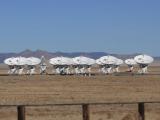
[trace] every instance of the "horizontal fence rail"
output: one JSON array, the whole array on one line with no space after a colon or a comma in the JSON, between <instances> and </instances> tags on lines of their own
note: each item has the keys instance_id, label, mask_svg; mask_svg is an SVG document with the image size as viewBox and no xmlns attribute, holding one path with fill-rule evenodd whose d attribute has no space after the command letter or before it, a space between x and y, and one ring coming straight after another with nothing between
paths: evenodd
<instances>
[{"instance_id":1,"label":"horizontal fence rail","mask_svg":"<svg viewBox=\"0 0 160 120\"><path fill-rule=\"evenodd\" d=\"M90 105L99 105L98 103L94 104L75 104L77 105L81 105L82 109L82 116L83 120L91 120L90 117ZM17 120L26 120L25 107L29 107L26 105L19 105L21 106L16 106L17 108ZM141 102L142 103L137 103L136 104L138 104L138 110L137 108L139 116L138 120L145 120L145 104L147 104L147 102L145 103ZM66 106L62 104L58 105L46 105L48 106ZM130 104L132 103L117 103L118 104ZM108 105L112 105L114 104L110 104L104 103L105 106L105 104ZM32 105L30 105L35 107L36 106L38 105L33 105ZM4 105L2 106L1 104L0 108L1 107L6 106ZM39 105L37 106L46 106L44 105ZM155 103L153 102L148 102L151 103ZM70 104L68 105L72 105L74 104ZM135 103L133 103L131 104L135 104ZM9 107L8 104L7 107ZM101 105L103 104L99 104Z\"/></svg>"},{"instance_id":2,"label":"horizontal fence rail","mask_svg":"<svg viewBox=\"0 0 160 120\"><path fill-rule=\"evenodd\" d=\"M0 80L0 107L6 106L8 107L13 106L17 106L17 120L26 120L26 107L31 106L55 106L76 105L80 105L82 109L82 116L83 120L91 120L90 112L91 112L90 105L99 105L124 104L135 104L139 107L136 109L139 115L139 120L146 120L145 115L146 111L145 104L160 103L160 89L159 84L160 86L160 80L149 80L145 79L137 78L133 80L129 80L124 78L120 80L107 80L103 78L99 77L99 80L95 79L87 78L86 79L79 77L72 80L64 78L62 79L56 78L56 80L39 80L29 79L29 77L26 77L27 80ZM14 77L14 79L18 79L18 77Z\"/></svg>"}]
</instances>

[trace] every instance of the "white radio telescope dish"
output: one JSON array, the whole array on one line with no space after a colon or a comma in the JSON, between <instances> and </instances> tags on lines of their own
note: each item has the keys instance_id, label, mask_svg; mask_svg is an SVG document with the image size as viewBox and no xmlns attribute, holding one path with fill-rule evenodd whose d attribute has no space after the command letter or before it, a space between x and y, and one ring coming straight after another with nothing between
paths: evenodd
<instances>
[{"instance_id":1,"label":"white radio telescope dish","mask_svg":"<svg viewBox=\"0 0 160 120\"><path fill-rule=\"evenodd\" d=\"M73 58L63 57L56 57L49 60L49 62L50 64L55 65L73 65L74 63L72 59Z\"/></svg>"},{"instance_id":2,"label":"white radio telescope dish","mask_svg":"<svg viewBox=\"0 0 160 120\"><path fill-rule=\"evenodd\" d=\"M61 65L73 65L74 63L72 59L67 57L61 57Z\"/></svg>"},{"instance_id":3,"label":"white radio telescope dish","mask_svg":"<svg viewBox=\"0 0 160 120\"><path fill-rule=\"evenodd\" d=\"M98 63L100 68L99 71L105 74L109 74L113 72L113 67L117 67L120 66L115 64L122 64L120 63L119 63L118 58L117 58L113 56L107 55L109 56L104 56L100 58L95 62ZM119 61L121 62L123 61Z\"/></svg>"},{"instance_id":4,"label":"white radio telescope dish","mask_svg":"<svg viewBox=\"0 0 160 120\"><path fill-rule=\"evenodd\" d=\"M81 65L92 65L96 63L96 61L94 59L82 56L77 57L73 58L73 62L76 64Z\"/></svg>"},{"instance_id":5,"label":"white radio telescope dish","mask_svg":"<svg viewBox=\"0 0 160 120\"><path fill-rule=\"evenodd\" d=\"M31 74L30 75L37 73L35 71L36 68L36 65L39 65L41 63L41 59L34 57L29 57L28 59L27 57L26 63L28 68L27 73L27 74Z\"/></svg>"},{"instance_id":6,"label":"white radio telescope dish","mask_svg":"<svg viewBox=\"0 0 160 120\"><path fill-rule=\"evenodd\" d=\"M72 73L71 70L71 66L75 64L74 63L72 59L72 58L65 57L61 56L63 57L56 57L49 60L49 63L54 66L52 67L54 68L53 71L53 73L60 74L71 74Z\"/></svg>"},{"instance_id":7,"label":"white radio telescope dish","mask_svg":"<svg viewBox=\"0 0 160 120\"><path fill-rule=\"evenodd\" d=\"M24 57L17 57L13 59L13 60L15 64L15 65L19 66L23 66L26 65L27 61L28 60Z\"/></svg>"},{"instance_id":8,"label":"white radio telescope dish","mask_svg":"<svg viewBox=\"0 0 160 120\"><path fill-rule=\"evenodd\" d=\"M101 61L101 59L97 59L96 62L96 64L100 65L104 65Z\"/></svg>"},{"instance_id":9,"label":"white radio telescope dish","mask_svg":"<svg viewBox=\"0 0 160 120\"><path fill-rule=\"evenodd\" d=\"M143 74L148 73L148 65L152 63L154 60L152 57L144 54L143 55L139 55L134 58L135 61L139 64L139 68L140 68L138 71L138 73Z\"/></svg>"},{"instance_id":10,"label":"white radio telescope dish","mask_svg":"<svg viewBox=\"0 0 160 120\"><path fill-rule=\"evenodd\" d=\"M123 60L116 58L116 61L113 65L112 71L117 73L121 71L119 69L120 65L122 65L124 63Z\"/></svg>"},{"instance_id":11,"label":"white radio telescope dish","mask_svg":"<svg viewBox=\"0 0 160 120\"><path fill-rule=\"evenodd\" d=\"M126 59L125 62L125 64L129 65L128 66L128 70L126 71L130 72L133 72L134 66L135 65L137 64L135 60L132 58L128 59Z\"/></svg>"},{"instance_id":12,"label":"white radio telescope dish","mask_svg":"<svg viewBox=\"0 0 160 120\"><path fill-rule=\"evenodd\" d=\"M107 55L109 56L104 56L100 58L100 61L104 64L109 64L107 65L116 64L117 58L113 56Z\"/></svg>"},{"instance_id":13,"label":"white radio telescope dish","mask_svg":"<svg viewBox=\"0 0 160 120\"><path fill-rule=\"evenodd\" d=\"M60 64L60 59L61 61L60 57L54 57L56 58L51 58L49 61L49 63L53 65L57 65Z\"/></svg>"},{"instance_id":14,"label":"white radio telescope dish","mask_svg":"<svg viewBox=\"0 0 160 120\"><path fill-rule=\"evenodd\" d=\"M13 58L9 58L5 60L4 59L4 63L8 65L9 66L9 70L8 73L11 74L20 74L25 73L23 71L26 64L26 58L24 57L11 57Z\"/></svg>"},{"instance_id":15,"label":"white radio telescope dish","mask_svg":"<svg viewBox=\"0 0 160 120\"><path fill-rule=\"evenodd\" d=\"M26 59L26 64L31 66L35 66L41 63L41 60L38 58L34 57L30 57Z\"/></svg>"},{"instance_id":16,"label":"white radio telescope dish","mask_svg":"<svg viewBox=\"0 0 160 120\"><path fill-rule=\"evenodd\" d=\"M8 58L4 60L4 63L7 65L14 65L13 58L14 60L13 56L12 58Z\"/></svg>"},{"instance_id":17,"label":"white radio telescope dish","mask_svg":"<svg viewBox=\"0 0 160 120\"><path fill-rule=\"evenodd\" d=\"M132 59L127 59L125 60L125 64L130 65L136 65L137 64L135 60L131 58Z\"/></svg>"},{"instance_id":18,"label":"white radio telescope dish","mask_svg":"<svg viewBox=\"0 0 160 120\"><path fill-rule=\"evenodd\" d=\"M123 60L119 59L117 59L115 65L119 65L118 66L123 64L125 62Z\"/></svg>"},{"instance_id":19,"label":"white radio telescope dish","mask_svg":"<svg viewBox=\"0 0 160 120\"><path fill-rule=\"evenodd\" d=\"M87 73L90 77L91 73L91 66L95 64L97 62L93 59L88 57L80 56L78 57L73 58L73 62L75 63L75 73L78 74L87 75Z\"/></svg>"},{"instance_id":20,"label":"white radio telescope dish","mask_svg":"<svg viewBox=\"0 0 160 120\"><path fill-rule=\"evenodd\" d=\"M145 55L139 55L135 57L134 60L139 64L149 64L153 62L154 60L151 56Z\"/></svg>"}]
</instances>

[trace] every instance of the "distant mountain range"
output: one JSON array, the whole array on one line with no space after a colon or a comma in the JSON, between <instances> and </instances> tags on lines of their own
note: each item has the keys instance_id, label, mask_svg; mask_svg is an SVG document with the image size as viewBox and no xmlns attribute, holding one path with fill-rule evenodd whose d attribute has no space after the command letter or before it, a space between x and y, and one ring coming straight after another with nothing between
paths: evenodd
<instances>
[{"instance_id":1,"label":"distant mountain range","mask_svg":"<svg viewBox=\"0 0 160 120\"><path fill-rule=\"evenodd\" d=\"M39 57L43 56L47 59L51 59L50 58L59 56L72 57L83 56L90 57L96 59L100 58L102 56L108 55L112 55L119 58L123 59L132 58L137 55L139 54L137 53L128 55L124 54L126 55L118 54L111 54L104 52L74 52L70 53L62 52L49 52L41 50L32 51L27 49L28 50L23 51L19 53L0 53L0 63L3 63L4 59L11 57L21 56L26 57L32 57L30 56L41 58ZM160 57L155 57L155 60L160 61Z\"/></svg>"}]
</instances>

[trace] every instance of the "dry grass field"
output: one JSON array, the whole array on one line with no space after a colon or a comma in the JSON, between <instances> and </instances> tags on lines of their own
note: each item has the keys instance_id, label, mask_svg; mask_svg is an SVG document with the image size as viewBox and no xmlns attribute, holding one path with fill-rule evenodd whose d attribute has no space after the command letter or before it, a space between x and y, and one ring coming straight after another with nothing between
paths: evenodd
<instances>
[{"instance_id":1,"label":"dry grass field","mask_svg":"<svg viewBox=\"0 0 160 120\"><path fill-rule=\"evenodd\" d=\"M156 102L160 102L160 67L152 66L148 75L139 75L135 73L134 75L127 73L120 73L112 75L97 75L89 77L79 76L70 76L48 75L37 75L29 76L25 75L19 76L9 76L3 75L8 70L6 66L1 65L0 75L0 105L16 105L14 104L23 105L39 105L37 106L26 106L26 120L82 120L82 107L78 104L83 103L91 103L90 107L90 120L138 120L139 116L138 111L138 104L135 102L149 102L151 101ZM160 120L160 103L150 104L152 103L146 103L145 106L146 109L145 114L145 120ZM2 106L0 109L0 120L17 120L17 114L15 106ZM127 67L123 67L121 71L125 71ZM48 106L39 106L44 103ZM57 104L63 104L61 103L67 104L63 106ZM97 101L102 104L93 104L97 102ZM67 105L72 103L76 105ZM118 102L120 104L113 104ZM55 105L49 106L54 103ZM103 104L105 103L111 103L109 104ZM123 103L129 103L127 104L121 104Z\"/></svg>"}]
</instances>

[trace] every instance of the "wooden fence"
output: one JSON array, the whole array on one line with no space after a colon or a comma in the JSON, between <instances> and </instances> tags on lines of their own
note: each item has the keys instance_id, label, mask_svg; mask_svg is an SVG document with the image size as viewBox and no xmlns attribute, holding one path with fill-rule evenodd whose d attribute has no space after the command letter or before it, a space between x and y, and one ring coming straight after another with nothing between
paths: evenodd
<instances>
[{"instance_id":1,"label":"wooden fence","mask_svg":"<svg viewBox=\"0 0 160 120\"><path fill-rule=\"evenodd\" d=\"M75 104L77 105L81 105L82 107L82 113L83 117L82 115L83 120L90 120L90 113L89 115L90 110L89 106L92 105L98 105L98 103L94 103L96 104ZM25 111L25 107L27 106L21 105L20 106L16 106L17 108L17 119L20 120L26 120ZM137 102L138 106L139 120L145 120L145 105L144 104L146 103L138 103ZM126 104L136 104L134 103L123 103ZM41 106L46 106L44 104ZM119 103L114 103L117 104L121 104ZM49 106L54 106L55 105L51 105ZM60 105L63 106L63 104ZM73 105L72 103L71 105ZM38 106L40 106L39 104ZM50 105L46 105L48 106Z\"/></svg>"},{"instance_id":2,"label":"wooden fence","mask_svg":"<svg viewBox=\"0 0 160 120\"><path fill-rule=\"evenodd\" d=\"M57 80L52 81L32 80L28 81L24 80L21 81L17 80L10 80L6 81L0 81L0 106L17 106L17 116L18 120L25 120L25 107L30 106L48 106L61 105L59 106L68 105L81 105L82 111L83 120L91 120L89 112L90 112L90 105L116 104L137 104L138 106L139 120L145 120L145 103L159 103L160 99L160 81L156 80L155 81L149 80L142 81L136 80L132 81L128 80L112 80L108 81L104 80L77 80L79 81L70 80L66 81L66 80L55 81Z\"/></svg>"}]
</instances>

